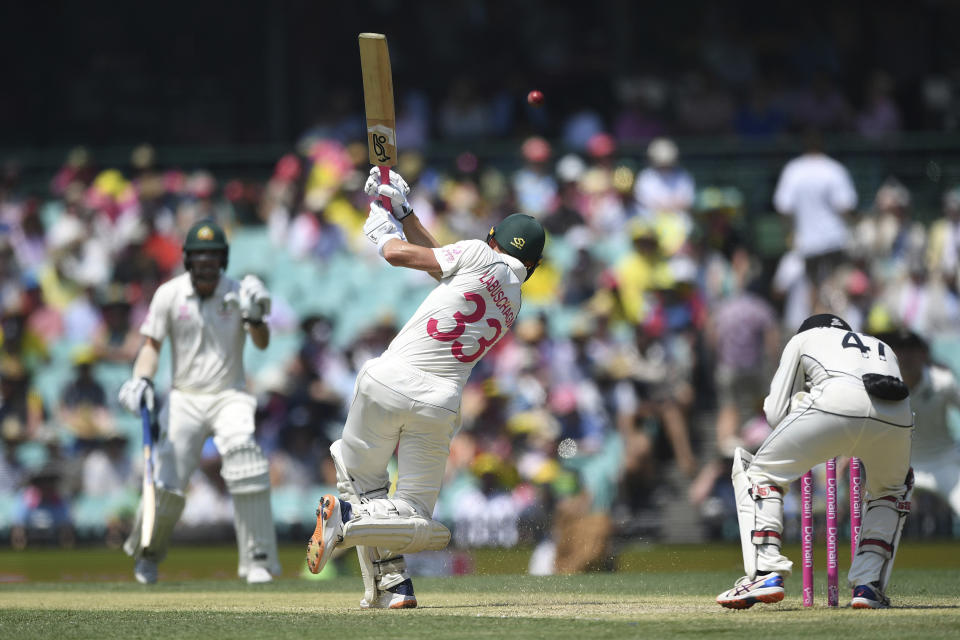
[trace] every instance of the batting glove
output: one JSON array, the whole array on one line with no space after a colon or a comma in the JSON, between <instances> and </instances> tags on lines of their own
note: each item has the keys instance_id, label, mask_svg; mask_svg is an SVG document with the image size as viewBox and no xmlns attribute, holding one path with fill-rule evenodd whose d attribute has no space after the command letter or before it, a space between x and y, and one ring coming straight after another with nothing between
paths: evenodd
<instances>
[{"instance_id":1,"label":"batting glove","mask_svg":"<svg viewBox=\"0 0 960 640\"><path fill-rule=\"evenodd\" d=\"M380 167L373 166L364 187L365 193L372 197L385 196L389 198L397 221L401 221L412 213L413 209L407 198L410 188L406 181L395 171L390 170L390 184L381 184Z\"/></svg>"},{"instance_id":2,"label":"batting glove","mask_svg":"<svg viewBox=\"0 0 960 640\"><path fill-rule=\"evenodd\" d=\"M263 282L255 276L247 275L241 280L239 292L239 306L242 318L246 321L257 323L262 322L264 317L270 314L272 300Z\"/></svg>"},{"instance_id":3,"label":"batting glove","mask_svg":"<svg viewBox=\"0 0 960 640\"><path fill-rule=\"evenodd\" d=\"M137 378L132 378L124 383L121 387L118 394L118 399L121 406L133 414L139 414L141 406L145 406L149 411L153 411L155 402L153 384L149 378L141 377Z\"/></svg>"},{"instance_id":4,"label":"batting glove","mask_svg":"<svg viewBox=\"0 0 960 640\"><path fill-rule=\"evenodd\" d=\"M370 208L370 212L364 225L363 230L366 236L377 246L379 255L383 258L383 246L390 240L396 238L402 240L406 240L403 232L398 228L398 224L386 209L377 201L372 201Z\"/></svg>"}]
</instances>

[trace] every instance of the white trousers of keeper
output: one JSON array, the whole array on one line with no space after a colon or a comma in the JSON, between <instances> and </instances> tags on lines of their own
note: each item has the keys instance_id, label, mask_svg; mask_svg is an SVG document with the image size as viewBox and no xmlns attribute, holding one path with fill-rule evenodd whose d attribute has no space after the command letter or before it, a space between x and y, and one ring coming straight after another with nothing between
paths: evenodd
<instances>
[{"instance_id":1,"label":"white trousers of keeper","mask_svg":"<svg viewBox=\"0 0 960 640\"><path fill-rule=\"evenodd\" d=\"M906 478L909 470L912 426L897 426L912 423L906 403L891 403L891 415L878 414L877 407L859 384L836 381L813 389L802 397L760 447L746 468L747 486L760 487L758 494L767 496L747 503L738 495L741 534L745 529L775 531L777 536L765 538L766 544L761 544L755 539L755 565L747 559L749 542L744 541L745 568L749 576L751 569L778 572L785 577L792 572L792 562L781 553L780 544L772 542L782 533L782 493L763 491L763 487L775 486L784 491L806 471L836 456L859 457L865 471L864 517L861 539L878 539L895 542L901 520L895 510L883 508L871 510L872 505L887 506L903 500L907 493ZM858 552L847 575L850 587L879 580L886 566L886 558L879 554Z\"/></svg>"}]
</instances>

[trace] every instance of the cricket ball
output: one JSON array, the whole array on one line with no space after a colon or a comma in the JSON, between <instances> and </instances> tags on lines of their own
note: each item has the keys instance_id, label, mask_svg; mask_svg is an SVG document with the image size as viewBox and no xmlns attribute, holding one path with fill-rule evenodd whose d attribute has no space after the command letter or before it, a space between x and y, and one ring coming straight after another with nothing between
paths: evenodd
<instances>
[{"instance_id":1,"label":"cricket ball","mask_svg":"<svg viewBox=\"0 0 960 640\"><path fill-rule=\"evenodd\" d=\"M542 92L538 90L533 90L528 93L527 98L527 103L534 107L541 107L544 101L544 96Z\"/></svg>"}]
</instances>

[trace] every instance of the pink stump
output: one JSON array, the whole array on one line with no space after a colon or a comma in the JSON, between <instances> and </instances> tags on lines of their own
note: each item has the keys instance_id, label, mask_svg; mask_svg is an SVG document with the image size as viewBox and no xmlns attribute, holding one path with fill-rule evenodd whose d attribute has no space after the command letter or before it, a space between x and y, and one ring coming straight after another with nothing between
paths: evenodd
<instances>
[{"instance_id":1,"label":"pink stump","mask_svg":"<svg viewBox=\"0 0 960 640\"><path fill-rule=\"evenodd\" d=\"M861 531L862 477L862 470L860 461L857 457L850 458L850 480L849 489L851 532L851 565L857 552L857 547Z\"/></svg>"},{"instance_id":2,"label":"pink stump","mask_svg":"<svg viewBox=\"0 0 960 640\"><path fill-rule=\"evenodd\" d=\"M809 471L801 477L801 531L802 557L803 607L813 607L813 577L814 573L813 550L813 538L814 534L813 519L813 484L812 473Z\"/></svg>"},{"instance_id":3,"label":"pink stump","mask_svg":"<svg viewBox=\"0 0 960 640\"><path fill-rule=\"evenodd\" d=\"M837 493L836 458L826 461L826 530L828 606L838 606L839 595L838 582L838 567L837 544L838 525L837 520Z\"/></svg>"}]
</instances>

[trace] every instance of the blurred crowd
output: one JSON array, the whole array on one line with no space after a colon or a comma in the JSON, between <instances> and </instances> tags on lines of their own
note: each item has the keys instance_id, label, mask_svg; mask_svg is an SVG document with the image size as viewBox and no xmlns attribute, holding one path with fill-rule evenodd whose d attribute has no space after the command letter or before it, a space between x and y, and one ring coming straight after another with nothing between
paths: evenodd
<instances>
[{"instance_id":1,"label":"blurred crowd","mask_svg":"<svg viewBox=\"0 0 960 640\"><path fill-rule=\"evenodd\" d=\"M409 200L440 243L485 236L492 225L517 209L540 219L549 233L544 263L524 287L524 307L513 330L477 365L463 398L462 428L454 439L436 518L451 525L455 546L536 545L531 572L573 571L610 562L611 544L639 537L664 540L736 539L736 518L726 476L734 446L756 447L770 431L760 408L782 345L812 311L841 314L855 329L875 333L906 327L955 357L960 324L960 187L944 192L940 217L927 225L913 218L910 193L893 175L862 203L845 167L822 152L821 140L811 131L803 153L785 167L768 211L747 211L743 192L730 185L701 184L684 168L681 148L652 129L644 158L622 158L617 149L622 136L585 128L581 151L555 154L549 140L529 136L518 151L518 169L487 166L465 152L448 165L414 153L402 154L397 167L413 187ZM139 326L156 286L182 270L181 235L197 220L212 216L229 231L232 269L255 268L275 295L271 324L275 339L266 357L248 361L249 385L259 400L257 440L270 459L275 517L282 536L299 539L312 522L314 498L337 484L327 446L338 437L359 365L382 350L429 288L429 279L415 273L400 284L360 231L369 201L361 189L368 170L366 145L310 133L263 183L159 166L151 146L136 147L127 167L103 167L82 147L71 152L41 198L24 194L11 167L0 184L0 539L21 547L35 540L103 540L116 545L129 526L139 487L138 426L117 406L116 393L140 344ZM212 443L192 483L181 525L184 532L229 532L231 508ZM758 251L760 219L780 224L787 249L771 257ZM397 300L395 311L363 306L377 299ZM290 288L294 274L306 273L303 289Z\"/></svg>"},{"instance_id":2,"label":"blurred crowd","mask_svg":"<svg viewBox=\"0 0 960 640\"><path fill-rule=\"evenodd\" d=\"M181 3L169 12L156 12L148 28L105 6L72 7L54 16L29 3L5 6L8 24L37 24L37 30L14 31L2 45L8 58L35 45L37 36L71 52L70 65L53 56L27 56L22 66L4 75L7 99L0 105L4 141L29 147L76 139L102 145L149 139L171 144L284 143L313 122L325 137L343 141L361 130L362 98L357 67L356 33L372 29L387 34L390 42L402 145L408 149L439 142L507 140L536 132L583 152L591 134L609 130L624 144L644 144L658 135L734 135L750 140L775 137L813 125L825 131L855 133L869 140L888 140L902 131L956 131L960 125L960 81L951 26L959 15L955 3L928 0L912 5L883 0L868 11L861 6L812 0L804 12L742 0L719 4L699 0L653 10L635 3L503 3L474 0L440 6L383 1L338 7L335 21L325 6L295 0L285 3L252 2L241 12ZM530 89L542 89L547 99L540 110L523 102Z\"/></svg>"}]
</instances>

